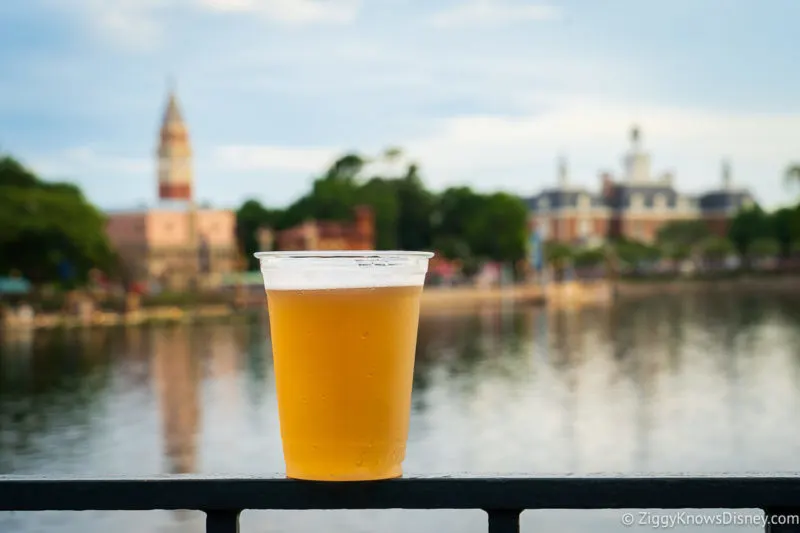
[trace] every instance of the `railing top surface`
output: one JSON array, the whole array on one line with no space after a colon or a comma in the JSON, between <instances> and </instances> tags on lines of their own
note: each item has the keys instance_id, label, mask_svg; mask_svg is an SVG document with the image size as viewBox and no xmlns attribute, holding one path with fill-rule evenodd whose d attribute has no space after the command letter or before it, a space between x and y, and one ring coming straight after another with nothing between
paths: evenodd
<instances>
[{"instance_id":1,"label":"railing top surface","mask_svg":"<svg viewBox=\"0 0 800 533\"><path fill-rule=\"evenodd\" d=\"M143 477L68 477L0 476L0 511L17 510L114 510L187 509L210 510L259 509L290 510L325 509L604 509L756 508L769 509L795 507L800 500L800 475L743 475L702 476L672 475L654 477L650 475L540 476L505 476L499 477L465 476L409 477L385 481L332 483L290 480L283 477L236 477L181 475L162 475Z\"/></svg>"}]
</instances>

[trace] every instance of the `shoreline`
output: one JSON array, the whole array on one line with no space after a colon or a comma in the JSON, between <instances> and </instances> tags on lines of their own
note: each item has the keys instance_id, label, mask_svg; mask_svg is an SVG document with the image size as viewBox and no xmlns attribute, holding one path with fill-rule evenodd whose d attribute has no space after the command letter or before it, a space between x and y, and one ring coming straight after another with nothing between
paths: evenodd
<instances>
[{"instance_id":1,"label":"shoreline","mask_svg":"<svg viewBox=\"0 0 800 533\"><path fill-rule=\"evenodd\" d=\"M800 276L755 276L724 279L683 279L665 280L651 279L610 281L606 280L588 281L573 281L543 286L535 283L495 287L476 287L470 286L446 288L432 287L424 290L421 299L421 314L453 310L469 310L488 306L529 305L549 309L576 308L590 306L612 306L615 301L667 295L709 292L780 293L800 293ZM251 305L237 306L230 304L206 304L193 307L167 306L144 307L132 312L95 311L86 315L68 315L61 313L40 313L24 321L10 316L0 323L0 331L87 328L117 326L194 323L210 321L236 321L263 313L266 308L262 303L253 301Z\"/></svg>"},{"instance_id":2,"label":"shoreline","mask_svg":"<svg viewBox=\"0 0 800 533\"><path fill-rule=\"evenodd\" d=\"M618 298L633 298L672 294L712 292L733 292L748 293L759 292L763 293L780 292L789 293L800 292L800 275L785 275L781 276L745 276L729 278L706 279L636 280L625 280L617 282L615 293Z\"/></svg>"}]
</instances>

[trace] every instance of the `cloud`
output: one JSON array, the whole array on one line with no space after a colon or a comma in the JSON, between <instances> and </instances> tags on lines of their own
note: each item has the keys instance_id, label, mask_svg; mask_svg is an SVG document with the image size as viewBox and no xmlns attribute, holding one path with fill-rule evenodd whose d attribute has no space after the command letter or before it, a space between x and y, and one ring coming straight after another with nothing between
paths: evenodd
<instances>
[{"instance_id":1,"label":"cloud","mask_svg":"<svg viewBox=\"0 0 800 533\"><path fill-rule=\"evenodd\" d=\"M90 146L82 146L62 150L48 156L32 158L32 167L49 179L73 179L81 176L95 174L106 174L110 180L119 174L132 175L154 172L154 163L152 159L125 156L103 153Z\"/></svg>"},{"instance_id":2,"label":"cloud","mask_svg":"<svg viewBox=\"0 0 800 533\"><path fill-rule=\"evenodd\" d=\"M78 185L90 201L104 208L112 206L128 208L148 202L156 192L155 163L153 158L133 157L103 150L91 145L73 147L48 153L37 153L25 158L25 163L37 174L45 179L53 181L69 181Z\"/></svg>"},{"instance_id":3,"label":"cloud","mask_svg":"<svg viewBox=\"0 0 800 533\"><path fill-rule=\"evenodd\" d=\"M564 152L571 161L574 182L596 187L599 172L609 170L619 176L621 172L621 154L628 149L627 132L634 122L641 127L646 148L653 154L653 173L674 172L678 187L694 191L718 185L721 158L731 157L736 181L751 187L756 184L766 203L780 202L781 175L785 167L800 151L800 140L793 132L800 130L800 114L733 113L655 106L632 107L603 101L576 98L534 115L510 117L487 115L462 116L442 120L430 134L403 144L410 157L420 161L431 185L438 188L462 182L480 183L483 188L506 188L526 195L555 181L555 157Z\"/></svg>"},{"instance_id":4,"label":"cloud","mask_svg":"<svg viewBox=\"0 0 800 533\"><path fill-rule=\"evenodd\" d=\"M100 37L130 50L143 51L150 51L155 49L161 44L163 27L159 18L159 12L169 3L157 0L80 0L79 4L93 29L97 32Z\"/></svg>"},{"instance_id":5,"label":"cloud","mask_svg":"<svg viewBox=\"0 0 800 533\"><path fill-rule=\"evenodd\" d=\"M200 0L200 4L205 8L213 11L233 13L250 13L261 16L270 21L291 25L302 25L316 23L342 24L351 22L356 18L361 4L360 0Z\"/></svg>"},{"instance_id":6,"label":"cloud","mask_svg":"<svg viewBox=\"0 0 800 533\"><path fill-rule=\"evenodd\" d=\"M211 163L214 168L236 172L252 172L278 170L284 171L314 173L323 171L334 159L340 153L336 148L302 147L289 147L262 145L232 145L218 147L212 150Z\"/></svg>"},{"instance_id":7,"label":"cloud","mask_svg":"<svg viewBox=\"0 0 800 533\"><path fill-rule=\"evenodd\" d=\"M505 3L501 1L485 0L470 0L454 8L438 12L429 19L430 24L436 27L444 28L499 25L524 22L557 20L561 18L562 12L560 8L548 5L528 5L516 3Z\"/></svg>"},{"instance_id":8,"label":"cloud","mask_svg":"<svg viewBox=\"0 0 800 533\"><path fill-rule=\"evenodd\" d=\"M355 19L361 7L361 0L78 0L69 3L58 0L45 0L55 7L73 10L77 6L79 12L100 37L131 51L150 52L160 49L167 34L167 29L183 22L182 14L187 14L194 10L216 13L243 14L253 14L268 22L292 26L304 26L316 24L347 24Z\"/></svg>"}]
</instances>

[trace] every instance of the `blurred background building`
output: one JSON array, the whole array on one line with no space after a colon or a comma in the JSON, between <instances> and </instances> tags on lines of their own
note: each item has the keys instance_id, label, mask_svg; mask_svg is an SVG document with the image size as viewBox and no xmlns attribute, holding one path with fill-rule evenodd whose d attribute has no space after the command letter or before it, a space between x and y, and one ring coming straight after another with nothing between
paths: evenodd
<instances>
[{"instance_id":1,"label":"blurred background building","mask_svg":"<svg viewBox=\"0 0 800 533\"><path fill-rule=\"evenodd\" d=\"M596 192L570 183L566 160L562 158L559 162L557 183L555 187L546 189L527 200L531 215L531 227L538 230L544 240L576 244L596 245L610 238L625 238L650 243L654 241L660 228L672 221L701 219L707 221L712 231L721 237L726 234L729 222L740 209L753 205L754 199L748 190L734 186L729 162L723 162L720 188L697 195L682 193L675 189L671 172L655 176L652 170L650 154L643 149L639 128L633 127L630 134L631 146L624 158L623 175L619 178L607 173L601 174L601 188Z\"/></svg>"},{"instance_id":2,"label":"blurred background building","mask_svg":"<svg viewBox=\"0 0 800 533\"><path fill-rule=\"evenodd\" d=\"M160 130L157 154L157 190L158 206L108 213L107 231L112 244L122 259L129 278L137 282L173 289L182 289L199 284L213 284L223 274L232 272L236 268L238 253L236 238L236 216L233 210L196 206L192 168L192 152L188 129L185 123L175 93L170 91Z\"/></svg>"}]
</instances>

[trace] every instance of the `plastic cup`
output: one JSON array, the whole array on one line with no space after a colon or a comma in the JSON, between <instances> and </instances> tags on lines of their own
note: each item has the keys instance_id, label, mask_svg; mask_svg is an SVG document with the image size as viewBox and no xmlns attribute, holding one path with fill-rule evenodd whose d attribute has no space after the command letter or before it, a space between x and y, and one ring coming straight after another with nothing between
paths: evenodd
<instances>
[{"instance_id":1,"label":"plastic cup","mask_svg":"<svg viewBox=\"0 0 800 533\"><path fill-rule=\"evenodd\" d=\"M329 481L377 480L401 477L408 433L413 374L421 295L431 253L396 251L317 251L311 252L257 252L266 290L282 444L287 478Z\"/></svg>"}]
</instances>

